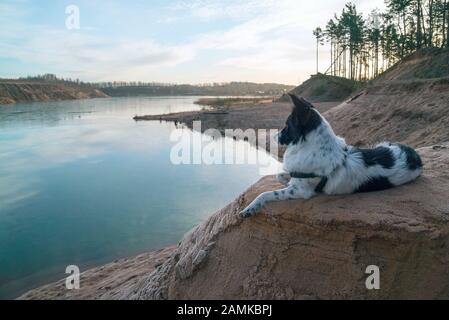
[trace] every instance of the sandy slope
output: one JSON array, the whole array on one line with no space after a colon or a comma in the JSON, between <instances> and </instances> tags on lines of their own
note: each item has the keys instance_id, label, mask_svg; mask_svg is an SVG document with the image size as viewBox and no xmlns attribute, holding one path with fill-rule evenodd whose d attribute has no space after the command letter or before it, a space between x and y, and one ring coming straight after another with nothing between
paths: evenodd
<instances>
[{"instance_id":1,"label":"sandy slope","mask_svg":"<svg viewBox=\"0 0 449 320\"><path fill-rule=\"evenodd\" d=\"M25 102L48 101L70 100L77 99L100 98L108 96L99 90L93 88L71 84L70 85L66 84L41 82L36 81L32 82L28 82L18 81L14 82L0 81L0 104L7 104Z\"/></svg>"},{"instance_id":2,"label":"sandy slope","mask_svg":"<svg viewBox=\"0 0 449 320\"><path fill-rule=\"evenodd\" d=\"M448 79L401 81L391 81L372 85L363 91L362 95L353 101L339 105L324 114L333 127L337 134L344 136L350 144L369 144L386 140L403 142L415 146L424 146L449 140L449 77Z\"/></svg>"},{"instance_id":3,"label":"sandy slope","mask_svg":"<svg viewBox=\"0 0 449 320\"><path fill-rule=\"evenodd\" d=\"M312 102L317 102L342 101L346 99L363 84L341 77L339 77L320 74L313 75L307 80L290 92L300 96ZM284 102L290 101L288 95L284 95L278 100Z\"/></svg>"}]
</instances>

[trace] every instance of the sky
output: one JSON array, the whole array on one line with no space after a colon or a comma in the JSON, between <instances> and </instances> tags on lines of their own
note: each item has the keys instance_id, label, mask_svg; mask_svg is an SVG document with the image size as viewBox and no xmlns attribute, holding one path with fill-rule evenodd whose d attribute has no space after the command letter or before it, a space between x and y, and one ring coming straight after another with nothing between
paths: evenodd
<instances>
[{"instance_id":1,"label":"sky","mask_svg":"<svg viewBox=\"0 0 449 320\"><path fill-rule=\"evenodd\" d=\"M333 15L341 12L347 0L132 0L79 0L0 0L0 78L12 78L47 73L89 81L139 81L177 83L202 83L240 81L285 83L294 85L306 80L315 72L316 43L311 31L318 26L324 26ZM358 10L366 15L375 8L384 9L383 0L354 0ZM329 65L329 46L321 46L320 51L320 71L324 72ZM67 6L76 6L79 10L79 29L73 23L73 11L66 12Z\"/></svg>"}]
</instances>

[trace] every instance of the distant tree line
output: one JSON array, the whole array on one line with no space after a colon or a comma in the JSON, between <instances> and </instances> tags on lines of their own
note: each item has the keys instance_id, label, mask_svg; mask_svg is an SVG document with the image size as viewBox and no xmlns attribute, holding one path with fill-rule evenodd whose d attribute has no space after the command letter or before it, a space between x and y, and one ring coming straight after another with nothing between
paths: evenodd
<instances>
[{"instance_id":1,"label":"distant tree line","mask_svg":"<svg viewBox=\"0 0 449 320\"><path fill-rule=\"evenodd\" d=\"M220 83L193 85L187 84L176 84L166 85L168 84L158 85L154 84L148 85L134 85L106 86L101 88L101 90L110 96L132 96L165 95L178 95L219 96L241 96L245 95L258 96L278 96L293 89L293 86L271 83L261 83L263 84L246 82L231 82L229 83Z\"/></svg>"},{"instance_id":2,"label":"distant tree line","mask_svg":"<svg viewBox=\"0 0 449 320\"><path fill-rule=\"evenodd\" d=\"M150 95L209 95L214 96L218 95L227 96L241 95L268 96L281 95L286 92L292 90L294 86L272 83L231 82L227 83L207 83L191 85L192 84L181 84L135 81L127 82L123 81L101 82L83 82L78 79L64 78L60 78L53 74L42 74L44 75L30 76L19 78L20 81L30 81L59 83L67 85L83 86L98 89L111 96L127 96Z\"/></svg>"},{"instance_id":3,"label":"distant tree line","mask_svg":"<svg viewBox=\"0 0 449 320\"><path fill-rule=\"evenodd\" d=\"M330 44L330 67L325 73L355 80L367 80L375 77L381 72L385 70L404 57L423 47L449 47L449 0L385 0L386 6L386 13L378 10L373 10L366 19L359 13L353 3L347 3L339 16L335 14L328 22L324 29L319 27L312 31L317 41L317 49L325 41Z\"/></svg>"},{"instance_id":4,"label":"distant tree line","mask_svg":"<svg viewBox=\"0 0 449 320\"><path fill-rule=\"evenodd\" d=\"M72 84L87 86L96 86L92 83L86 82L84 82L79 79L65 78L55 76L57 75L51 74L44 74L40 75L30 76L25 77L21 77L17 80L26 81L36 81L51 82L55 83Z\"/></svg>"},{"instance_id":5,"label":"distant tree line","mask_svg":"<svg viewBox=\"0 0 449 320\"><path fill-rule=\"evenodd\" d=\"M128 82L124 81L98 82L84 82L77 78L76 79L59 77L54 74L41 74L43 75L28 76L19 78L19 80L26 81L41 81L57 83L72 84L81 85L85 85L98 88L107 88L111 87L115 88L119 87L140 86L172 86L176 84L167 83L153 82L132 81Z\"/></svg>"}]
</instances>

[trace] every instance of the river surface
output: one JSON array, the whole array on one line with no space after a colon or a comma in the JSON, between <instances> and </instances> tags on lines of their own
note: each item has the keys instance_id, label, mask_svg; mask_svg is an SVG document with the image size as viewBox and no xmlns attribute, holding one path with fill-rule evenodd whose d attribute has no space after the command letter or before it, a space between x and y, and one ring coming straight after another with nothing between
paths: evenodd
<instances>
[{"instance_id":1,"label":"river surface","mask_svg":"<svg viewBox=\"0 0 449 320\"><path fill-rule=\"evenodd\" d=\"M114 98L23 104L0 106L0 298L13 298L31 288L65 277L65 266L78 265L83 272L86 268L176 243L181 240L183 234L232 200L264 174L276 171L278 163L264 152L256 149L244 141L234 142L234 151L243 149L260 160L258 164L173 164L171 151L176 142L173 137L180 132L191 134L189 129L160 121L134 122L133 115L158 114L201 109L193 103L199 97L140 97L135 98ZM265 170L261 171L261 161Z\"/></svg>"}]
</instances>

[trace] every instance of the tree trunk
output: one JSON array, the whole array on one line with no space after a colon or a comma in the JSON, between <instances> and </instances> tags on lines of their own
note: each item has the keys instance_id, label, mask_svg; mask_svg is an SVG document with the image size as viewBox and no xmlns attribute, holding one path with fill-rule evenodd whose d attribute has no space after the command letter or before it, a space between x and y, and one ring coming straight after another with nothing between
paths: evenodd
<instances>
[{"instance_id":1,"label":"tree trunk","mask_svg":"<svg viewBox=\"0 0 449 320\"><path fill-rule=\"evenodd\" d=\"M401 57L403 57L405 56L405 52L407 40L406 16L406 14L407 13L403 12L402 19L403 27L403 31L402 48Z\"/></svg>"},{"instance_id":2,"label":"tree trunk","mask_svg":"<svg viewBox=\"0 0 449 320\"><path fill-rule=\"evenodd\" d=\"M447 35L445 26L446 22L446 17L448 9L447 2L447 0L445 0L443 5L443 9L442 26L442 42L441 47L444 47L446 43L446 39Z\"/></svg>"},{"instance_id":3,"label":"tree trunk","mask_svg":"<svg viewBox=\"0 0 449 320\"><path fill-rule=\"evenodd\" d=\"M370 56L369 49L366 49L368 50L364 53L363 70L363 77L365 80L369 77L369 73L371 69L370 66Z\"/></svg>"},{"instance_id":4,"label":"tree trunk","mask_svg":"<svg viewBox=\"0 0 449 320\"><path fill-rule=\"evenodd\" d=\"M376 61L374 72L374 77L377 77L377 75L379 71L379 44L380 43L376 42L376 48L375 50L376 58L375 62Z\"/></svg>"},{"instance_id":5,"label":"tree trunk","mask_svg":"<svg viewBox=\"0 0 449 320\"><path fill-rule=\"evenodd\" d=\"M333 64L332 75L335 76L336 76L336 70L337 64L336 66L337 60L336 61L338 53L336 43L334 40L333 49Z\"/></svg>"},{"instance_id":6,"label":"tree trunk","mask_svg":"<svg viewBox=\"0 0 449 320\"><path fill-rule=\"evenodd\" d=\"M340 76L340 50L338 42L338 40L337 39L336 48L337 57L336 59L335 74L336 76Z\"/></svg>"},{"instance_id":7,"label":"tree trunk","mask_svg":"<svg viewBox=\"0 0 449 320\"><path fill-rule=\"evenodd\" d=\"M418 0L417 3L417 33L416 42L416 46L418 49L422 47L422 36L421 17L421 0Z\"/></svg>"},{"instance_id":8,"label":"tree trunk","mask_svg":"<svg viewBox=\"0 0 449 320\"><path fill-rule=\"evenodd\" d=\"M446 15L447 24L446 29L446 47L448 47L449 49L449 1L446 1L446 7L445 5L446 11L445 9Z\"/></svg>"},{"instance_id":9,"label":"tree trunk","mask_svg":"<svg viewBox=\"0 0 449 320\"><path fill-rule=\"evenodd\" d=\"M349 76L352 81L353 78L353 53L352 44L350 44L349 53Z\"/></svg>"},{"instance_id":10,"label":"tree trunk","mask_svg":"<svg viewBox=\"0 0 449 320\"><path fill-rule=\"evenodd\" d=\"M432 47L433 41L433 0L429 0L429 24L428 41L428 46L431 47Z\"/></svg>"},{"instance_id":11,"label":"tree trunk","mask_svg":"<svg viewBox=\"0 0 449 320\"><path fill-rule=\"evenodd\" d=\"M361 80L362 70L362 63L364 59L361 57L363 57L363 53L362 53L360 54L359 55L359 71L358 69L359 77L359 81Z\"/></svg>"},{"instance_id":12,"label":"tree trunk","mask_svg":"<svg viewBox=\"0 0 449 320\"><path fill-rule=\"evenodd\" d=\"M335 50L337 55L335 63L336 63L335 66L335 75L338 76L339 76L339 59L340 61L339 53L340 55L339 50L338 41L337 39L335 46L336 46Z\"/></svg>"},{"instance_id":13,"label":"tree trunk","mask_svg":"<svg viewBox=\"0 0 449 320\"><path fill-rule=\"evenodd\" d=\"M421 19L422 33L422 37L423 39L427 39L426 32L425 22L424 18L423 9L421 5L421 1L420 0L420 5Z\"/></svg>"},{"instance_id":14,"label":"tree trunk","mask_svg":"<svg viewBox=\"0 0 449 320\"><path fill-rule=\"evenodd\" d=\"M331 76L333 76L333 70L334 60L332 58L333 58L333 54L332 53L334 48L334 44L332 42L332 38L331 40Z\"/></svg>"},{"instance_id":15,"label":"tree trunk","mask_svg":"<svg viewBox=\"0 0 449 320\"><path fill-rule=\"evenodd\" d=\"M337 51L338 55L337 64L337 75L340 76L341 76L341 49L339 44L337 42Z\"/></svg>"}]
</instances>

